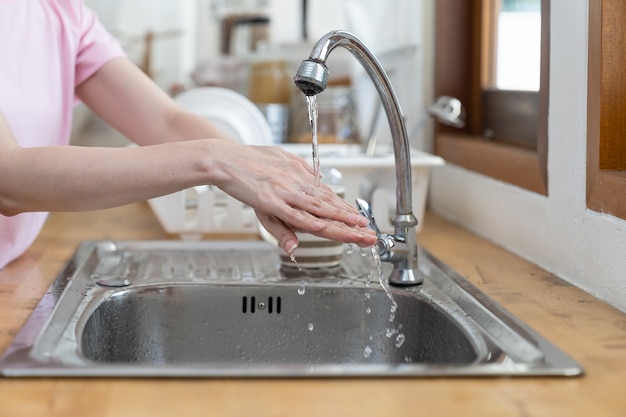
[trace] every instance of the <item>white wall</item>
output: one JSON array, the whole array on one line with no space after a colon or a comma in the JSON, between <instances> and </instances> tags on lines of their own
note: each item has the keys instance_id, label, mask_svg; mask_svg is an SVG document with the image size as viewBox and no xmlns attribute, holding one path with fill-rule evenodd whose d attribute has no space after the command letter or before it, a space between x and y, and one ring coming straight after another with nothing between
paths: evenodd
<instances>
[{"instance_id":1,"label":"white wall","mask_svg":"<svg viewBox=\"0 0 626 417\"><path fill-rule=\"evenodd\" d=\"M416 122L426 106L424 102L424 58L429 52L422 47L424 35L423 0L318 0L309 2L308 24L308 45L301 43L301 2L290 0L268 0L268 10L271 19L270 38L274 44L301 44L297 58L305 59L310 51L310 46L328 31L335 29L346 29L352 31L368 45L388 68L409 128ZM212 60L219 55L219 34L217 17L214 13L213 0L159 0L85 0L86 4L95 10L106 27L119 37L128 54L138 62L143 50L141 43L135 42L148 29L158 32L180 29L180 36L156 39L153 51L153 67L156 82L165 89L175 83L182 83L192 87L190 75L198 63ZM345 68L338 68L337 62L353 62L352 72L358 83L359 99L363 131L368 127L375 94L368 80L358 76L358 63L350 58L336 59L341 54L347 56L347 52L340 50L331 55L329 66L334 73L345 72ZM386 52L397 46L413 45L415 51L384 58ZM380 142L389 142L389 130L382 116L378 131ZM418 135L417 141L423 144L423 135Z\"/></svg>"},{"instance_id":2,"label":"white wall","mask_svg":"<svg viewBox=\"0 0 626 417\"><path fill-rule=\"evenodd\" d=\"M452 165L434 171L431 187L430 204L434 211L501 245L595 295L626 312L626 222L613 217L588 210L585 202L586 176L587 48L588 0L551 0L550 98L548 122L548 157L549 197L544 197Z\"/></svg>"},{"instance_id":3,"label":"white wall","mask_svg":"<svg viewBox=\"0 0 626 417\"><path fill-rule=\"evenodd\" d=\"M125 51L134 62L140 63L144 49L143 37L148 30L156 34L152 50L152 63L151 67L154 79L161 87L167 90L173 84L188 81L189 75L196 64L196 28L197 0L158 0L84 0L85 4L94 10L105 27L117 37Z\"/></svg>"}]
</instances>

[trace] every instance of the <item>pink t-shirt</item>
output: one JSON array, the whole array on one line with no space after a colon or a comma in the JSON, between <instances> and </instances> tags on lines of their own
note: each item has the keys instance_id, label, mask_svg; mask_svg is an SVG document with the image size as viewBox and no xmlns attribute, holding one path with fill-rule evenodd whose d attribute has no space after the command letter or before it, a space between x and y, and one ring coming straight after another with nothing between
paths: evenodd
<instances>
[{"instance_id":1,"label":"pink t-shirt","mask_svg":"<svg viewBox=\"0 0 626 417\"><path fill-rule=\"evenodd\" d=\"M75 87L92 75L108 60L125 55L120 46L98 21L96 15L79 0L0 0L0 109L18 143L23 147L67 145L70 137L72 110L77 100L74 94ZM47 213L37 212L8 217L0 215L0 269L23 253L32 243L44 224Z\"/></svg>"}]
</instances>

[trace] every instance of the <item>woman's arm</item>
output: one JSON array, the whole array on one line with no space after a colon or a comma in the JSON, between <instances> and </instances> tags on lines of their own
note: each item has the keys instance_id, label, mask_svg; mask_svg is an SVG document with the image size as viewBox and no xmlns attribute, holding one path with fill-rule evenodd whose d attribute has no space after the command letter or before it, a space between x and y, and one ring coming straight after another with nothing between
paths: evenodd
<instances>
[{"instance_id":1,"label":"woman's arm","mask_svg":"<svg viewBox=\"0 0 626 417\"><path fill-rule=\"evenodd\" d=\"M204 118L186 111L166 94L132 62L126 58L116 58L106 63L91 77L77 87L76 92L82 101L104 120L137 144L144 145L204 138L226 138L225 134Z\"/></svg>"},{"instance_id":2,"label":"woman's arm","mask_svg":"<svg viewBox=\"0 0 626 417\"><path fill-rule=\"evenodd\" d=\"M99 209L117 206L169 193L194 185L202 184L206 176L201 155L209 147L202 141L193 141L185 144L173 143L147 147L125 148L100 148L65 146L22 148L15 141L4 119L0 113L0 213L10 215L31 211L75 211Z\"/></svg>"},{"instance_id":3,"label":"woman's arm","mask_svg":"<svg viewBox=\"0 0 626 417\"><path fill-rule=\"evenodd\" d=\"M20 148L14 139L4 119L0 116L0 213L10 215L25 211L64 211L97 209L121 205L166 194L196 185L213 184L255 209L264 227L277 238L284 249L291 254L298 242L293 230L301 230L332 239L370 246L375 240L373 233L365 228L367 221L326 186L315 187L311 169L305 161L278 148L249 146L214 137L223 135L208 121L184 111L126 59L115 59L106 64L77 89L77 93L91 108L112 125L138 143L157 145L131 148L42 147L38 148Z\"/></svg>"}]
</instances>

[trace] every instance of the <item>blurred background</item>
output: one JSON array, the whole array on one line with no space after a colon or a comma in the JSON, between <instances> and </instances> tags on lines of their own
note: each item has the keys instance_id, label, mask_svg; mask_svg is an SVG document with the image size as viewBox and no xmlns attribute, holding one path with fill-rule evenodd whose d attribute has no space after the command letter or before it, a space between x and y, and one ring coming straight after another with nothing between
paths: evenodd
<instances>
[{"instance_id":1,"label":"blurred background","mask_svg":"<svg viewBox=\"0 0 626 417\"><path fill-rule=\"evenodd\" d=\"M390 76L406 118L408 129L418 121L432 95L425 80L430 79L425 62L431 62L423 47L424 41L432 29L423 20L429 2L420 0L309 0L198 0L85 0L86 4L96 12L102 22L120 42L129 57L165 91L173 96L190 89L206 86L224 87L242 93L258 106L268 119L275 143L310 142L305 98L293 85L292 78L299 63L308 56L314 43L329 30L348 29L363 40L379 59ZM377 113L377 97L369 79L347 51L341 50L332 53L328 63L331 74L330 87L319 96L320 126L320 143L351 143L365 140L365 136L376 135L379 145L388 144L390 139L386 122L372 124L372 118L385 116ZM126 139L108 127L81 105L75 112L73 144L119 146L127 143ZM412 140L422 149L429 150L429 145L422 140L426 129L421 129Z\"/></svg>"}]
</instances>

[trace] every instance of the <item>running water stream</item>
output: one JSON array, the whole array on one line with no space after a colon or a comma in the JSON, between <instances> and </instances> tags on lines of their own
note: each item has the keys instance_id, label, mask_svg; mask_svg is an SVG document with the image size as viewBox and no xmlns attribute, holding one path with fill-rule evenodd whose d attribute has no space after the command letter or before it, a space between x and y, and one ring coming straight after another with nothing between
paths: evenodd
<instances>
[{"instance_id":1,"label":"running water stream","mask_svg":"<svg viewBox=\"0 0 626 417\"><path fill-rule=\"evenodd\" d=\"M312 135L312 154L315 184L316 187L319 187L320 179L321 176L320 171L319 150L318 141L317 122L318 118L318 112L316 95L306 96L308 109L309 121L311 129Z\"/></svg>"},{"instance_id":2,"label":"running water stream","mask_svg":"<svg viewBox=\"0 0 626 417\"><path fill-rule=\"evenodd\" d=\"M390 290L388 282L385 280L380 257L373 246L371 249L373 263L372 270L367 276L366 285L369 287L374 274L378 275L378 282L385 292L391 303L389 317L390 327L386 328L385 337L392 338L395 334L395 345L398 349L404 342L404 335L401 331L403 325L399 324L397 328L393 326L397 304ZM310 96L306 96L309 119L312 135L312 154L315 186L319 187L321 177L317 125L318 116L317 101L315 94ZM364 351L364 357L368 358L372 355L372 350L370 346L366 345ZM298 289L298 294L303 295L305 294L306 279ZM346 252L349 256L353 251L353 246L349 243L346 247ZM371 314L373 308L366 306L366 314ZM313 331L313 324L309 322L308 327L309 331ZM366 301L370 299L369 293L366 293ZM294 263L297 263L293 254L291 258ZM362 250L360 255L365 256L366 252ZM373 335L369 335L369 340L373 340Z\"/></svg>"}]
</instances>

